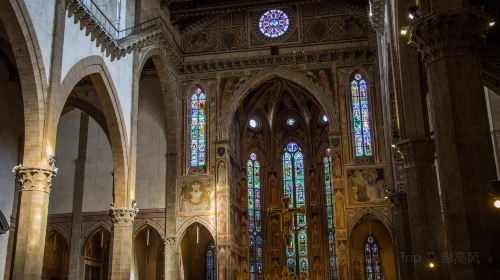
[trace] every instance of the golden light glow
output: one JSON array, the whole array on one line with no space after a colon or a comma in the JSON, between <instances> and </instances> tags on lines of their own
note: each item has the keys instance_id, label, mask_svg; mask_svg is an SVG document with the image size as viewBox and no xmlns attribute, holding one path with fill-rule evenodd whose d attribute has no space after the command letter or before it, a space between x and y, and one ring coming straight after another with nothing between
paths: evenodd
<instances>
[{"instance_id":1,"label":"golden light glow","mask_svg":"<svg viewBox=\"0 0 500 280\"><path fill-rule=\"evenodd\" d=\"M500 208L500 200L498 199L496 199L494 203L494 205L496 208Z\"/></svg>"},{"instance_id":2,"label":"golden light glow","mask_svg":"<svg viewBox=\"0 0 500 280\"><path fill-rule=\"evenodd\" d=\"M429 262L428 266L430 266L428 267L432 269L435 268L435 263L431 261L432 262Z\"/></svg>"},{"instance_id":3,"label":"golden light glow","mask_svg":"<svg viewBox=\"0 0 500 280\"><path fill-rule=\"evenodd\" d=\"M400 32L400 33L402 36L406 36L407 34L407 29L406 28L402 28Z\"/></svg>"}]
</instances>

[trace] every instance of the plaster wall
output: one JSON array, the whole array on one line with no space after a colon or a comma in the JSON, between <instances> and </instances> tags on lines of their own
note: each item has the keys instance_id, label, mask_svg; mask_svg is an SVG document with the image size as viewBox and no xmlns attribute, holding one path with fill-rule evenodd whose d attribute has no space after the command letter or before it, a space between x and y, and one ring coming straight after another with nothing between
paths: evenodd
<instances>
[{"instance_id":1,"label":"plaster wall","mask_svg":"<svg viewBox=\"0 0 500 280\"><path fill-rule=\"evenodd\" d=\"M138 122L137 166L136 185L136 194L138 206L143 209L158 208L165 208L166 174L166 155L167 149L165 111L161 94L161 90L159 81L157 77L147 77L140 81L139 105Z\"/></svg>"},{"instance_id":2,"label":"plaster wall","mask_svg":"<svg viewBox=\"0 0 500 280\"><path fill-rule=\"evenodd\" d=\"M49 207L49 214L71 213L72 211L74 186L75 162L78 156L78 146L80 119L81 111L76 109L62 115L58 126L56 152L56 165L58 168L58 173L53 182L52 190L50 194Z\"/></svg>"},{"instance_id":3,"label":"plaster wall","mask_svg":"<svg viewBox=\"0 0 500 280\"><path fill-rule=\"evenodd\" d=\"M55 15L55 6L56 0L26 0L25 2L36 36L40 49L45 70L47 81L49 80L49 76L51 64L53 38Z\"/></svg>"},{"instance_id":4,"label":"plaster wall","mask_svg":"<svg viewBox=\"0 0 500 280\"><path fill-rule=\"evenodd\" d=\"M86 161L85 168L84 194L83 199L83 212L104 211L108 210L112 200L113 181L112 174L113 167L112 162L111 148L106 135L102 129L95 120L89 118ZM57 160L56 164L59 169L58 174L54 180L49 206L49 214L71 213L73 204L74 184L76 160L78 157L78 153L80 117L82 111L76 109L62 115L58 129L58 136L56 156Z\"/></svg>"},{"instance_id":5,"label":"plaster wall","mask_svg":"<svg viewBox=\"0 0 500 280\"><path fill-rule=\"evenodd\" d=\"M70 18L66 17L65 31L64 38L61 74L61 81L67 75L71 68L75 66L80 60L90 56L99 56L103 58L106 67L110 73L110 77L103 77L104 81L108 78L112 79L107 81L115 87L118 98L128 140L130 135L131 102L133 74L133 53L129 54L119 60L111 61L110 57L106 56L105 52L102 52L100 47L96 47L96 42L91 40L90 36L85 36L85 30L80 30L80 24L75 24L73 17Z\"/></svg>"},{"instance_id":6,"label":"plaster wall","mask_svg":"<svg viewBox=\"0 0 500 280\"><path fill-rule=\"evenodd\" d=\"M84 195L83 200L83 212L106 211L108 210L113 202L113 179L112 175L113 167L111 147L107 137L102 128L98 125L96 121L89 117L88 137L87 142L87 157L85 169Z\"/></svg>"}]
</instances>

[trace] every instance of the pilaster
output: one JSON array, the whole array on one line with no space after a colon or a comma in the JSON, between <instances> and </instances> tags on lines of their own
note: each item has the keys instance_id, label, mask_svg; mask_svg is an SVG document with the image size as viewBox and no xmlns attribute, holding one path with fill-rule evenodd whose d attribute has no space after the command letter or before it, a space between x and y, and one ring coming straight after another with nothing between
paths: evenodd
<instances>
[{"instance_id":1,"label":"pilaster","mask_svg":"<svg viewBox=\"0 0 500 280\"><path fill-rule=\"evenodd\" d=\"M228 175L228 168L227 168L230 158L229 144L225 140L225 142L216 143L216 164L217 168L216 181L216 202L217 231L216 235L217 257L218 268L217 271L217 279L222 280L229 279L231 274L230 262L232 238L230 224L231 210L230 203L231 199L230 192L230 179Z\"/></svg>"},{"instance_id":2,"label":"pilaster","mask_svg":"<svg viewBox=\"0 0 500 280\"><path fill-rule=\"evenodd\" d=\"M138 212L138 208L118 208L110 207L112 208L108 211L112 221L112 244L110 268L111 279L116 280L121 279L125 280L130 278L130 271L133 259L133 225L135 217Z\"/></svg>"},{"instance_id":3,"label":"pilaster","mask_svg":"<svg viewBox=\"0 0 500 280\"><path fill-rule=\"evenodd\" d=\"M20 189L18 220L16 236L14 266L12 276L13 279L41 279L42 273L45 240L49 198L52 180L56 174L57 170L54 166L48 168L29 166L24 166L20 165L15 167L13 170L16 174Z\"/></svg>"}]
</instances>

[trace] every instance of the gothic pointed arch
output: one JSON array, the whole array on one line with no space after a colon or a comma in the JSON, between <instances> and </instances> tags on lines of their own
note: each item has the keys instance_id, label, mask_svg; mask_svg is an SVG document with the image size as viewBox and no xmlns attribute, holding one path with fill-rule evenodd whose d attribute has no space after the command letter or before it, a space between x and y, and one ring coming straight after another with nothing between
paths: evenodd
<instances>
[{"instance_id":1,"label":"gothic pointed arch","mask_svg":"<svg viewBox=\"0 0 500 280\"><path fill-rule=\"evenodd\" d=\"M24 154L22 161L24 165L39 165L47 160L49 155L46 152L48 144L44 134L45 130L44 123L46 111L46 102L44 101L47 94L48 83L45 66L41 58L42 56L37 37L24 0L17 1L11 0L0 2L0 23L4 28L11 45L20 82L24 107L24 119L30 121L25 121L25 126L26 136L24 140L26 147L27 145L40 152L32 152Z\"/></svg>"},{"instance_id":2,"label":"gothic pointed arch","mask_svg":"<svg viewBox=\"0 0 500 280\"><path fill-rule=\"evenodd\" d=\"M55 97L54 104L50 112L53 122L50 135L55 144L55 137L57 130L57 125L64 107L74 87L85 77L89 77L95 90L100 103L101 109L106 121L106 125L112 150L114 181L114 188L113 192L115 207L128 207L130 195L128 187L128 171L127 166L128 160L128 145L126 128L117 92L103 59L98 56L90 56L79 61L70 69L61 84L60 90L60 94Z\"/></svg>"}]
</instances>

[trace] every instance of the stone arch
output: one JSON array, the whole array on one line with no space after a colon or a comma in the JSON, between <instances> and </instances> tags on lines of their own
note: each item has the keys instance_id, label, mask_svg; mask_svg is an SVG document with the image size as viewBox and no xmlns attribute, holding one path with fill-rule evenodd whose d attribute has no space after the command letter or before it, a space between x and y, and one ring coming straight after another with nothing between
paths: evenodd
<instances>
[{"instance_id":1,"label":"stone arch","mask_svg":"<svg viewBox=\"0 0 500 280\"><path fill-rule=\"evenodd\" d=\"M145 227L149 226L155 230L156 230L159 235L160 235L162 239L165 239L165 230L163 226L158 222L152 219L144 219L134 223L134 231L133 238L135 238Z\"/></svg>"},{"instance_id":2,"label":"stone arch","mask_svg":"<svg viewBox=\"0 0 500 280\"><path fill-rule=\"evenodd\" d=\"M0 18L4 26L12 48L20 79L24 107L25 131L25 146L30 146L30 152L23 155L23 164L26 165L38 166L42 165L47 166L49 153L46 152L46 148L47 142L44 136L45 126L45 97L47 93L48 83L40 48L28 10L24 0L0 1Z\"/></svg>"},{"instance_id":3,"label":"stone arch","mask_svg":"<svg viewBox=\"0 0 500 280\"><path fill-rule=\"evenodd\" d=\"M59 224L49 224L47 227L47 232L46 236L48 237L49 236L54 232L55 232L63 237L68 245L70 245L70 234L67 229L62 226Z\"/></svg>"},{"instance_id":4,"label":"stone arch","mask_svg":"<svg viewBox=\"0 0 500 280\"><path fill-rule=\"evenodd\" d=\"M103 222L99 222L94 224L90 227L81 235L80 242L80 254L84 256L86 242L88 242L93 235L99 231L102 230L111 234L111 225L107 223Z\"/></svg>"},{"instance_id":5,"label":"stone arch","mask_svg":"<svg viewBox=\"0 0 500 280\"><path fill-rule=\"evenodd\" d=\"M386 215L380 211L372 208L364 208L364 209L358 212L351 218L347 221L348 223L348 232L347 236L351 236L353 230L362 218L367 215L372 215L384 225L386 229L389 233L392 241L393 240L392 223Z\"/></svg>"},{"instance_id":6,"label":"stone arch","mask_svg":"<svg viewBox=\"0 0 500 280\"><path fill-rule=\"evenodd\" d=\"M253 76L242 84L234 93L231 97L221 115L221 125L219 135L220 140L224 140L229 139L229 132L232 119L239 106L246 96L254 89L264 82L274 78L280 78L291 81L304 88L306 92L310 93L324 111L329 120L334 120L338 112L335 112L334 105L326 92L307 78L304 74L282 67L277 67L277 68L265 70ZM339 130L338 124L329 125L329 131L331 132Z\"/></svg>"},{"instance_id":7,"label":"stone arch","mask_svg":"<svg viewBox=\"0 0 500 280\"><path fill-rule=\"evenodd\" d=\"M59 93L55 98L54 103L54 107L51 111L51 122L53 126L51 129L51 134L54 140L57 133L57 127L64 105L76 84L83 78L89 76L93 84L96 93L101 105L101 109L106 121L106 127L109 134L109 140L112 152L114 178L113 197L114 207L129 207L128 203L130 195L127 183L128 168L127 170L128 154L127 135L119 98L111 76L102 57L98 56L89 56L77 62L70 70L62 82Z\"/></svg>"},{"instance_id":8,"label":"stone arch","mask_svg":"<svg viewBox=\"0 0 500 280\"><path fill-rule=\"evenodd\" d=\"M154 46L143 51L138 59L138 66L134 74L134 81L135 81L139 81L141 73L148 59L152 59L159 77L160 84L162 89L164 105L166 110L166 119L168 135L167 136L167 149L169 153L176 153L180 137L179 129L180 113L178 109L180 102L176 93L175 82L172 72L169 72L168 62L163 53L159 47ZM137 120L139 93L139 84L136 82L134 85L132 108L135 121Z\"/></svg>"},{"instance_id":9,"label":"stone arch","mask_svg":"<svg viewBox=\"0 0 500 280\"><path fill-rule=\"evenodd\" d=\"M210 233L215 241L216 239L216 231L214 226L208 221L207 220L200 217L193 217L188 220L177 230L176 247L178 248L181 241L185 234L187 229L192 225L196 223L198 223L205 227Z\"/></svg>"}]
</instances>

